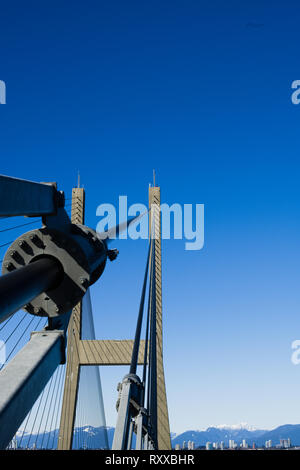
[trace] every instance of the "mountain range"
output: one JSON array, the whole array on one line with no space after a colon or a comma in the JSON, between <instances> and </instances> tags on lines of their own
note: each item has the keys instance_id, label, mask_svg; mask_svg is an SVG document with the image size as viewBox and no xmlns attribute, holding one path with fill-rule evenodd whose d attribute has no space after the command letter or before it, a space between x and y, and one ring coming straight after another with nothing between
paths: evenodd
<instances>
[{"instance_id":1,"label":"mountain range","mask_svg":"<svg viewBox=\"0 0 300 470\"><path fill-rule=\"evenodd\" d=\"M250 447L254 443L258 447L264 446L266 441L271 440L273 446L279 445L281 439L286 439L290 438L292 446L296 446L300 445L300 424L290 425L292 424L287 424L278 427L272 430L267 430L257 429L242 425L238 426L223 426L209 427L205 430L198 431L194 430L187 431L178 435L173 436L172 441L172 448L178 443L182 449L183 442L194 441L196 448L205 446L207 442L222 442L222 440L227 448L230 440L234 440L239 445L245 439Z\"/></svg>"},{"instance_id":2,"label":"mountain range","mask_svg":"<svg viewBox=\"0 0 300 470\"><path fill-rule=\"evenodd\" d=\"M182 449L183 442L194 441L195 448L205 446L207 442L223 442L227 448L230 439L235 441L239 446L245 438L250 447L254 442L257 447L264 446L266 441L271 440L274 446L279 444L281 439L290 439L293 446L300 446L300 424L288 424L280 426L272 430L267 430L257 429L244 424L232 426L223 425L217 426L211 426L204 430L189 430L179 434L171 434L172 449L178 443ZM73 441L73 448L78 449L84 447L91 449L95 449L106 448L107 444L111 448L114 432L114 427L107 427L107 441L105 435L105 428L99 427L87 426L76 428ZM24 448L51 448L55 449L57 445L58 429L49 432L41 433L39 435L24 433L20 430L15 437L18 445Z\"/></svg>"}]
</instances>

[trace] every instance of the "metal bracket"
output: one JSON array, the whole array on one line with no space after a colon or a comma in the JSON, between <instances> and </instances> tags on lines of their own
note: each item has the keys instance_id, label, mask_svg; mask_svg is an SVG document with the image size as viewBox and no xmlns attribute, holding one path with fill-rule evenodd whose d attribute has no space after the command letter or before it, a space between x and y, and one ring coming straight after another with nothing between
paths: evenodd
<instances>
[{"instance_id":1,"label":"metal bracket","mask_svg":"<svg viewBox=\"0 0 300 470\"><path fill-rule=\"evenodd\" d=\"M118 416L112 447L113 450L126 450L128 446L129 428L131 422L131 418L137 415L140 408L142 384L139 378L136 374L127 374L123 379L122 384L118 385L119 396L117 404Z\"/></svg>"}]
</instances>

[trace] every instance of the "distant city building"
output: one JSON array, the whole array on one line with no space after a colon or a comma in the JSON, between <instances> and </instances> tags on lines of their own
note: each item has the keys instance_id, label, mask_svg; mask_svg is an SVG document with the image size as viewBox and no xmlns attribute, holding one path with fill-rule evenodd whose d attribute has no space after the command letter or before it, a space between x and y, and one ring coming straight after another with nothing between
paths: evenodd
<instances>
[{"instance_id":1,"label":"distant city building","mask_svg":"<svg viewBox=\"0 0 300 470\"><path fill-rule=\"evenodd\" d=\"M219 448L219 443L218 442L214 442L213 444L213 448L216 450L220 449Z\"/></svg>"},{"instance_id":2,"label":"distant city building","mask_svg":"<svg viewBox=\"0 0 300 470\"><path fill-rule=\"evenodd\" d=\"M291 442L290 438L286 439L280 439L280 446L278 447L285 448L290 448L291 446Z\"/></svg>"},{"instance_id":3,"label":"distant city building","mask_svg":"<svg viewBox=\"0 0 300 470\"><path fill-rule=\"evenodd\" d=\"M186 449L186 441L183 441L182 448L182 449Z\"/></svg>"},{"instance_id":4,"label":"distant city building","mask_svg":"<svg viewBox=\"0 0 300 470\"><path fill-rule=\"evenodd\" d=\"M195 445L194 441L188 441L188 450L193 450L195 449Z\"/></svg>"},{"instance_id":5,"label":"distant city building","mask_svg":"<svg viewBox=\"0 0 300 470\"><path fill-rule=\"evenodd\" d=\"M175 450L180 450L180 444L176 444L175 446Z\"/></svg>"},{"instance_id":6,"label":"distant city building","mask_svg":"<svg viewBox=\"0 0 300 470\"><path fill-rule=\"evenodd\" d=\"M237 445L234 440L229 440L229 449L236 449L237 447Z\"/></svg>"},{"instance_id":7,"label":"distant city building","mask_svg":"<svg viewBox=\"0 0 300 470\"><path fill-rule=\"evenodd\" d=\"M244 438L242 441L242 446L240 446L244 449L247 449L248 448L248 444Z\"/></svg>"},{"instance_id":8,"label":"distant city building","mask_svg":"<svg viewBox=\"0 0 300 470\"><path fill-rule=\"evenodd\" d=\"M269 449L270 448L272 447L272 440L267 440L265 443L265 448Z\"/></svg>"},{"instance_id":9,"label":"distant city building","mask_svg":"<svg viewBox=\"0 0 300 470\"><path fill-rule=\"evenodd\" d=\"M206 450L212 450L213 448L213 444L211 442L207 442L206 445Z\"/></svg>"},{"instance_id":10,"label":"distant city building","mask_svg":"<svg viewBox=\"0 0 300 470\"><path fill-rule=\"evenodd\" d=\"M220 450L224 450L224 443L225 442L221 441L220 446Z\"/></svg>"}]
</instances>

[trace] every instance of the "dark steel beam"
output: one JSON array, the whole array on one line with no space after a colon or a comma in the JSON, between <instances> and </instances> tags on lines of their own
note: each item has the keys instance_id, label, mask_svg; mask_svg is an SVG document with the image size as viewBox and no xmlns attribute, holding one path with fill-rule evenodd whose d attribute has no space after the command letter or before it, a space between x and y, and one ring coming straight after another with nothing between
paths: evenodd
<instances>
[{"instance_id":1,"label":"dark steel beam","mask_svg":"<svg viewBox=\"0 0 300 470\"><path fill-rule=\"evenodd\" d=\"M140 345L140 341L144 309L144 304L146 291L148 275L149 263L151 245L150 243L148 252L145 272L140 303L139 311L136 329L134 342L131 362L129 374L136 374L137 367L138 361L138 356Z\"/></svg>"},{"instance_id":2,"label":"dark steel beam","mask_svg":"<svg viewBox=\"0 0 300 470\"><path fill-rule=\"evenodd\" d=\"M6 176L0 174L0 216L17 216L21 215L36 216L55 214L58 206L64 206L64 198L63 193L57 191L54 184L39 183Z\"/></svg>"},{"instance_id":3,"label":"dark steel beam","mask_svg":"<svg viewBox=\"0 0 300 470\"><path fill-rule=\"evenodd\" d=\"M62 274L60 264L53 259L49 258L41 258L23 267L22 267L0 277L0 323L32 300L43 292L49 290L56 285L60 281Z\"/></svg>"}]
</instances>

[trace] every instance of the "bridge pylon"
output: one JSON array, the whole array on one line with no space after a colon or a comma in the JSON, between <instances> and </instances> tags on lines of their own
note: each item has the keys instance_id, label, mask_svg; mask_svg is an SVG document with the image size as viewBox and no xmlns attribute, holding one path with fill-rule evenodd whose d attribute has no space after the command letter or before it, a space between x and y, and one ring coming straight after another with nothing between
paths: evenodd
<instances>
[{"instance_id":1,"label":"bridge pylon","mask_svg":"<svg viewBox=\"0 0 300 470\"><path fill-rule=\"evenodd\" d=\"M68 450L72 448L80 372L80 366L95 365L99 366L110 365L130 365L134 340L81 340L82 303L80 301L73 310L68 331L68 346L65 382L60 425L58 444L58 450ZM157 428L158 450L171 450L170 431L163 362L162 283L161 278L161 226L160 209L155 213L155 237L154 244L155 256L154 273L156 281L156 329L157 358L156 362L157 372ZM74 188L72 194L72 211L71 222L78 224L84 224L84 210L85 196L83 188ZM155 205L159 209L160 205L160 188L156 186L149 188L149 206ZM144 359L145 341L141 339L138 356L138 365L144 365Z\"/></svg>"},{"instance_id":2,"label":"bridge pylon","mask_svg":"<svg viewBox=\"0 0 300 470\"><path fill-rule=\"evenodd\" d=\"M58 450L71 450L72 448L78 391L79 384L80 368L79 353L78 351L81 338L81 328L82 302L81 300L73 309L68 328L68 343L65 380L60 424L58 442ZM85 192L83 188L73 188L72 193L72 199L71 222L75 224L80 224L84 225L85 199Z\"/></svg>"},{"instance_id":3,"label":"bridge pylon","mask_svg":"<svg viewBox=\"0 0 300 470\"><path fill-rule=\"evenodd\" d=\"M162 278L161 247L161 223L160 200L160 187L156 186L149 186L149 207L154 218L154 229L153 240L155 253L154 258L155 262L153 267L154 271L155 283L156 309L156 338L157 356L156 360L157 364L157 382L156 386L157 392L157 426L158 450L171 450L170 429L165 381L163 357L163 326L162 303ZM151 217L149 217L150 225L149 233L151 233Z\"/></svg>"}]
</instances>

